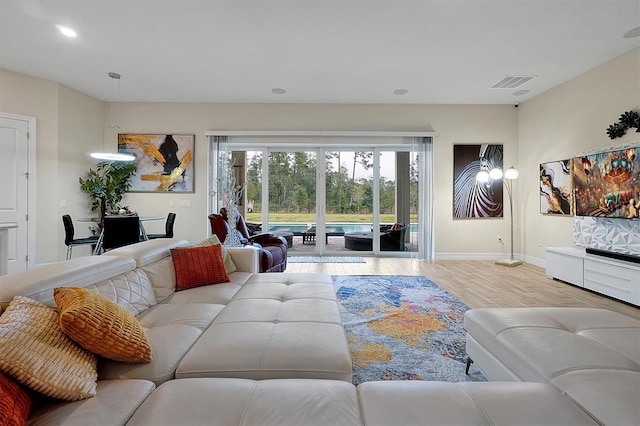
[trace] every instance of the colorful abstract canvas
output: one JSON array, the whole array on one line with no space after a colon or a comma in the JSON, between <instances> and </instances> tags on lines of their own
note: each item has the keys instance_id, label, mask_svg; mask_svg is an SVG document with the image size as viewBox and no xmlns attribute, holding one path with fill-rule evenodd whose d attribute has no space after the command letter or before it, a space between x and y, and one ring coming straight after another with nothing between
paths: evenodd
<instances>
[{"instance_id":1,"label":"colorful abstract canvas","mask_svg":"<svg viewBox=\"0 0 640 426\"><path fill-rule=\"evenodd\" d=\"M453 161L454 165L454 182L453 187L454 193L453 218L477 218L503 217L503 188L502 179L483 183L476 181L476 175L482 170L489 171L494 168L503 168L503 146L496 144L477 144L475 145L454 145Z\"/></svg>"},{"instance_id":2,"label":"colorful abstract canvas","mask_svg":"<svg viewBox=\"0 0 640 426\"><path fill-rule=\"evenodd\" d=\"M136 174L132 177L131 192L194 192L194 172L193 167L194 135L156 134L118 134L118 151L124 153L135 155Z\"/></svg>"},{"instance_id":3,"label":"colorful abstract canvas","mask_svg":"<svg viewBox=\"0 0 640 426\"><path fill-rule=\"evenodd\" d=\"M569 159L565 160L555 161L540 164L540 213L552 215L563 215L568 216L573 215L573 192L572 187L573 183L572 160Z\"/></svg>"}]
</instances>

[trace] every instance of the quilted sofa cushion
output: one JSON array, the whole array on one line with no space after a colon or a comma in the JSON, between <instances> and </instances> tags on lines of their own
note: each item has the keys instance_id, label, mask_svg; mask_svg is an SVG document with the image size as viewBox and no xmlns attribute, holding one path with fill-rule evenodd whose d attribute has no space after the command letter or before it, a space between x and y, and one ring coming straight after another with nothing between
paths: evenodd
<instances>
[{"instance_id":1,"label":"quilted sofa cushion","mask_svg":"<svg viewBox=\"0 0 640 426\"><path fill-rule=\"evenodd\" d=\"M284 273L280 274L258 274L249 278L181 362L176 372L176 378L211 377L237 377L253 379L302 378L345 380L351 381L351 359L330 276L322 273L294 274Z\"/></svg>"},{"instance_id":2,"label":"quilted sofa cushion","mask_svg":"<svg viewBox=\"0 0 640 426\"><path fill-rule=\"evenodd\" d=\"M155 389L155 385L151 382L143 380L105 380L97 382L96 395L92 398L71 402L49 400L34 407L29 418L29 426L58 425L84 425L88 424L99 425L124 425L136 410L151 393Z\"/></svg>"},{"instance_id":3,"label":"quilted sofa cushion","mask_svg":"<svg viewBox=\"0 0 640 426\"><path fill-rule=\"evenodd\" d=\"M143 404L128 423L129 426L146 424L163 425L209 424L232 425L336 425L362 425L356 390L351 383L339 381L293 379L287 380L271 380L259 381L240 379L180 379L168 382L160 386Z\"/></svg>"},{"instance_id":4,"label":"quilted sofa cushion","mask_svg":"<svg viewBox=\"0 0 640 426\"><path fill-rule=\"evenodd\" d=\"M634 371L640 371L640 321L609 310L584 308L489 308L468 310L465 315L464 324L466 331L477 342L492 353L522 380L528 381L545 382L565 372L581 369L600 368L609 368Z\"/></svg>"},{"instance_id":5,"label":"quilted sofa cushion","mask_svg":"<svg viewBox=\"0 0 640 426\"><path fill-rule=\"evenodd\" d=\"M107 360L101 360L98 370L99 380L132 378L149 380L157 385L174 378L176 369L179 363L200 337L203 331L207 329L224 306L212 304L191 303L189 304L158 304L143 312L137 318L144 329L150 342L153 354L153 360L146 364L128 364Z\"/></svg>"},{"instance_id":6,"label":"quilted sofa cushion","mask_svg":"<svg viewBox=\"0 0 640 426\"><path fill-rule=\"evenodd\" d=\"M357 387L362 411L363 423L369 426L406 425L537 425L551 425L576 426L597 425L597 422L550 385L535 383L506 382L482 383L457 383L406 381L364 382Z\"/></svg>"},{"instance_id":7,"label":"quilted sofa cushion","mask_svg":"<svg viewBox=\"0 0 640 426\"><path fill-rule=\"evenodd\" d=\"M154 290L148 277L144 271L140 269L134 269L92 285L87 286L87 289L94 291L127 310L131 314L135 316L146 310L150 307L156 305Z\"/></svg>"},{"instance_id":8,"label":"quilted sofa cushion","mask_svg":"<svg viewBox=\"0 0 640 426\"><path fill-rule=\"evenodd\" d=\"M519 380L551 383L603 424L637 424L640 417L640 321L622 314L602 309L579 308L486 308L468 310L465 315L464 324L467 331L467 352L489 378L495 380Z\"/></svg>"},{"instance_id":9,"label":"quilted sofa cushion","mask_svg":"<svg viewBox=\"0 0 640 426\"><path fill-rule=\"evenodd\" d=\"M170 254L170 249L178 247L184 247L189 245L188 241L177 239L167 239L163 238L143 242L119 248L106 252L101 257L124 258L134 262L135 267L139 270L144 272L149 280L153 289L156 301L160 303L175 292L176 283L174 266Z\"/></svg>"}]
</instances>

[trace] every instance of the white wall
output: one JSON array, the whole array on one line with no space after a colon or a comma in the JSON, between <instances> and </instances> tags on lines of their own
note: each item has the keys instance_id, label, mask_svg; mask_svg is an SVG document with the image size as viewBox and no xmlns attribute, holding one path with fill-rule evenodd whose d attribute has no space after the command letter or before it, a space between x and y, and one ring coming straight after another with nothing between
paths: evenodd
<instances>
[{"instance_id":1,"label":"white wall","mask_svg":"<svg viewBox=\"0 0 640 426\"><path fill-rule=\"evenodd\" d=\"M640 49L637 49L583 74L522 104L519 109L519 155L521 166L521 174L517 184L520 201L518 217L523 224L522 251L530 261L540 263L544 257L544 249L548 246L573 246L573 217L546 216L539 213L539 163L570 158L578 153L594 149L620 145L633 142L640 142L640 134L630 131L625 137L612 140L606 135L606 129L615 122L624 111L640 110Z\"/></svg>"}]
</instances>

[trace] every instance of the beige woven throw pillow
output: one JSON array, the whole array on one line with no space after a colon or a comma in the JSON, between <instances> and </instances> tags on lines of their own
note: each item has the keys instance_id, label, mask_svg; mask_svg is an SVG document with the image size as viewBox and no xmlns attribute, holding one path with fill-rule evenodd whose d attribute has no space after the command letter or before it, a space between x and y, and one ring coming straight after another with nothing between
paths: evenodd
<instances>
[{"instance_id":1,"label":"beige woven throw pillow","mask_svg":"<svg viewBox=\"0 0 640 426\"><path fill-rule=\"evenodd\" d=\"M58 315L55 310L26 297L16 295L0 318L0 369L26 386L45 395L66 400L78 400L96 395L97 365L96 356L77 345L62 332L58 323Z\"/></svg>"},{"instance_id":2,"label":"beige woven throw pillow","mask_svg":"<svg viewBox=\"0 0 640 426\"><path fill-rule=\"evenodd\" d=\"M221 243L215 234L208 239L204 240L197 244L193 244L194 247L202 246L215 245L221 245L225 269L228 275L229 274L237 271L237 268L226 248Z\"/></svg>"},{"instance_id":3,"label":"beige woven throw pillow","mask_svg":"<svg viewBox=\"0 0 640 426\"><path fill-rule=\"evenodd\" d=\"M85 288L71 287L54 288L54 298L59 310L60 327L67 336L84 348L96 354L113 360L134 363L150 362L152 358L152 350L147 335L137 319L123 307L115 303L98 293Z\"/></svg>"}]
</instances>

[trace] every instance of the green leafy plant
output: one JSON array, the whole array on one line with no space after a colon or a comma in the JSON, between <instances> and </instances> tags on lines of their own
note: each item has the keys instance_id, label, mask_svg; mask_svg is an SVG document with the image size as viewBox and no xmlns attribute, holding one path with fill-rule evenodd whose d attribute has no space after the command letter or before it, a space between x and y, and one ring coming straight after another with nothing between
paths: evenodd
<instances>
[{"instance_id":1,"label":"green leafy plant","mask_svg":"<svg viewBox=\"0 0 640 426\"><path fill-rule=\"evenodd\" d=\"M108 210L112 211L116 209L124 194L131 186L131 176L136 172L136 164L115 162L100 162L94 169L90 169L84 178L79 178L80 189L88 194L92 202L91 209L93 211L100 209L100 213L101 223Z\"/></svg>"}]
</instances>

